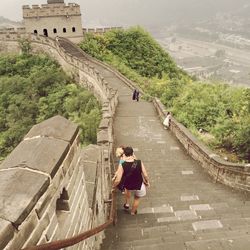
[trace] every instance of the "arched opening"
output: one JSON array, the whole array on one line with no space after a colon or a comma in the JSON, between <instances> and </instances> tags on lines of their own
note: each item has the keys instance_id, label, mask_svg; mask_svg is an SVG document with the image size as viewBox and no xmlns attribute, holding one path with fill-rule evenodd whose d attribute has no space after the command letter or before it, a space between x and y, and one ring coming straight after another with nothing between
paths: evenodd
<instances>
[{"instance_id":1,"label":"arched opening","mask_svg":"<svg viewBox=\"0 0 250 250\"><path fill-rule=\"evenodd\" d=\"M63 33L66 33L66 28L63 28Z\"/></svg>"},{"instance_id":2,"label":"arched opening","mask_svg":"<svg viewBox=\"0 0 250 250\"><path fill-rule=\"evenodd\" d=\"M69 200L69 196L68 193L64 187L63 189L59 199L57 199L56 204L56 210L59 211L68 211L70 210L68 200Z\"/></svg>"},{"instance_id":3,"label":"arched opening","mask_svg":"<svg viewBox=\"0 0 250 250\"><path fill-rule=\"evenodd\" d=\"M47 29L43 29L43 35L47 37L48 37L48 33Z\"/></svg>"},{"instance_id":4,"label":"arched opening","mask_svg":"<svg viewBox=\"0 0 250 250\"><path fill-rule=\"evenodd\" d=\"M57 33L57 29L55 27L53 30L54 35L55 34Z\"/></svg>"},{"instance_id":5,"label":"arched opening","mask_svg":"<svg viewBox=\"0 0 250 250\"><path fill-rule=\"evenodd\" d=\"M69 200L69 196L67 191L64 187L59 198L57 199L56 204L56 215L58 223L59 228L63 228L65 226L65 222L68 218L69 213L68 215L67 211L70 211Z\"/></svg>"},{"instance_id":6,"label":"arched opening","mask_svg":"<svg viewBox=\"0 0 250 250\"><path fill-rule=\"evenodd\" d=\"M76 28L74 27L72 27L72 32L76 32Z\"/></svg>"},{"instance_id":7,"label":"arched opening","mask_svg":"<svg viewBox=\"0 0 250 250\"><path fill-rule=\"evenodd\" d=\"M34 34L38 34L38 31L36 30L34 30Z\"/></svg>"}]
</instances>

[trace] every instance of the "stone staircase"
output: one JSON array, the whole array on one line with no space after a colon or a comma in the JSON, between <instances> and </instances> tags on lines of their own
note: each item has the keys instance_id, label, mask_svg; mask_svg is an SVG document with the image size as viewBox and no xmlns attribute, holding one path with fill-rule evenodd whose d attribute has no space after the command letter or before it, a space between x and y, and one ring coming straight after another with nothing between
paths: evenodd
<instances>
[{"instance_id":1,"label":"stone staircase","mask_svg":"<svg viewBox=\"0 0 250 250\"><path fill-rule=\"evenodd\" d=\"M86 61L87 59L84 55L84 54L80 52L80 48L77 47L72 44L69 40L62 38L61 37L58 41L60 45L61 46L70 54L73 56L74 56L82 60Z\"/></svg>"},{"instance_id":2,"label":"stone staircase","mask_svg":"<svg viewBox=\"0 0 250 250\"><path fill-rule=\"evenodd\" d=\"M102 76L114 87L118 89L119 97L119 102L114 123L115 145L131 145L134 149L136 156L144 162L150 177L151 186L148 190L147 196L142 199L136 217L122 210L123 198L119 193L117 205L118 221L116 227L109 227L105 232L106 237L100 249L105 250L147 250L151 249L172 250L250 250L250 198L249 193L240 192L213 181L196 162L191 159L171 132L164 130L152 104L144 101L134 102L131 99L132 90L125 85L122 80L105 68L92 62L88 62L96 67ZM79 52L69 43L60 43L67 51L77 56ZM78 55L85 60L83 55Z\"/></svg>"}]
</instances>

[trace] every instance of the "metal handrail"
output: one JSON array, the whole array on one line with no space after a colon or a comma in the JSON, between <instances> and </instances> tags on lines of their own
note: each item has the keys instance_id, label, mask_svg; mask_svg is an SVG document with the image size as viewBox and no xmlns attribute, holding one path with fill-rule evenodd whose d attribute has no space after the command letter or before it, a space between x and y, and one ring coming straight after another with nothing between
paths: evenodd
<instances>
[{"instance_id":1,"label":"metal handrail","mask_svg":"<svg viewBox=\"0 0 250 250\"><path fill-rule=\"evenodd\" d=\"M27 247L22 249L23 250L58 250L63 248L72 246L92 236L93 236L102 231L112 224L115 225L117 220L116 215L116 190L112 188L111 193L111 206L110 210L109 219L104 223L94 228L84 232L78 235L62 240L55 241L48 243L47 243L40 245ZM110 162L113 167L113 169L115 165L114 160L113 154L114 156L114 152L112 152L112 154L110 158L111 162Z\"/></svg>"},{"instance_id":2,"label":"metal handrail","mask_svg":"<svg viewBox=\"0 0 250 250\"><path fill-rule=\"evenodd\" d=\"M111 196L112 196L111 201L111 208L109 218L109 220L103 224L96 227L80 234L73 237L62 240L55 241L48 243L36 246L27 247L21 250L59 250L59 249L67 247L72 246L102 231L112 224L115 225L116 221L116 191L112 189Z\"/></svg>"}]
</instances>

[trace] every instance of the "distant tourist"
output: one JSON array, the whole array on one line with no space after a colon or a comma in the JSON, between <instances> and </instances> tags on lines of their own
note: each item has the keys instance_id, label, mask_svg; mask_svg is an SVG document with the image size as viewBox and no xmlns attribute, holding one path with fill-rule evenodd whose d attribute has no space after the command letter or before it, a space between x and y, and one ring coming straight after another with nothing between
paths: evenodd
<instances>
[{"instance_id":1,"label":"distant tourist","mask_svg":"<svg viewBox=\"0 0 250 250\"><path fill-rule=\"evenodd\" d=\"M171 113L169 112L168 111L166 117L163 122L164 128L164 129L168 129L170 127L171 117Z\"/></svg>"},{"instance_id":2,"label":"distant tourist","mask_svg":"<svg viewBox=\"0 0 250 250\"><path fill-rule=\"evenodd\" d=\"M139 96L140 94L139 90L135 89L133 92L132 99L138 101L139 101Z\"/></svg>"},{"instance_id":3,"label":"distant tourist","mask_svg":"<svg viewBox=\"0 0 250 250\"><path fill-rule=\"evenodd\" d=\"M136 99L137 103L139 101L139 97L140 93L138 89L136 92Z\"/></svg>"},{"instance_id":4,"label":"distant tourist","mask_svg":"<svg viewBox=\"0 0 250 250\"><path fill-rule=\"evenodd\" d=\"M125 149L124 147L125 162L119 165L116 173L116 177L113 184L113 188L117 187L122 180L125 188L125 202L123 206L125 210L129 210L130 206L130 201L131 193L134 193L134 200L132 205L131 214L132 215L133 215L137 214L137 210L139 205L140 198L145 196L146 194L146 186L149 186L149 179L146 170L142 161L140 160L136 160L134 156L133 149L132 147L126 147Z\"/></svg>"},{"instance_id":5,"label":"distant tourist","mask_svg":"<svg viewBox=\"0 0 250 250\"><path fill-rule=\"evenodd\" d=\"M135 100L136 99L136 95L137 91L136 89L133 91L132 100Z\"/></svg>"}]
</instances>

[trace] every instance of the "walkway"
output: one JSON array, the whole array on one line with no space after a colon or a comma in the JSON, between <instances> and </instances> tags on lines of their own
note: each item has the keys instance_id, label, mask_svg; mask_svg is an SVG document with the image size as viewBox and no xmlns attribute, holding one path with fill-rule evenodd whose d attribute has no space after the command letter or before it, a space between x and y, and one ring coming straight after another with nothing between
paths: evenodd
<instances>
[{"instance_id":1,"label":"walkway","mask_svg":"<svg viewBox=\"0 0 250 250\"><path fill-rule=\"evenodd\" d=\"M116 145L130 145L134 148L136 156L144 162L150 177L151 186L146 197L142 201L136 216L131 216L122 210L123 199L120 193L118 204L118 223L115 227L111 227L106 230L106 238L103 243L101 250L159 250L203 250L207 249L214 250L250 250L250 196L243 193L235 191L223 185L213 182L198 164L190 158L175 137L168 131L164 130L152 104L144 101L136 102L131 101L132 91L120 80L110 72L98 65L94 65L108 82L119 91L119 100L114 127Z\"/></svg>"},{"instance_id":2,"label":"walkway","mask_svg":"<svg viewBox=\"0 0 250 250\"><path fill-rule=\"evenodd\" d=\"M220 184L214 184L207 174L188 156L179 143L171 134L171 132L164 130L152 104L144 101L132 102L131 97L132 91L111 73L96 65L101 73L119 92L119 104L116 115L114 130L116 136L115 145L131 145L135 150L137 157L142 159L150 175L151 185L147 197L143 199L137 216L133 217L122 210L123 201L121 196L118 208L118 223L116 227L107 230L107 236L102 248L103 250L140 249L167 249L171 250L194 249L200 250L207 249L221 250L220 249L250 250L250 238L248 234L250 227L250 198L246 203L246 197L241 193L233 191Z\"/></svg>"}]
</instances>

